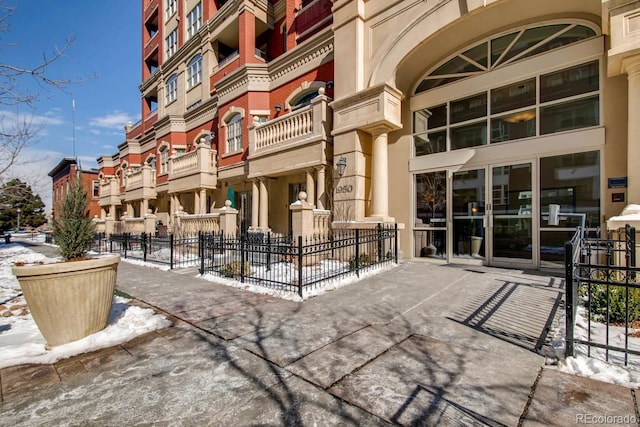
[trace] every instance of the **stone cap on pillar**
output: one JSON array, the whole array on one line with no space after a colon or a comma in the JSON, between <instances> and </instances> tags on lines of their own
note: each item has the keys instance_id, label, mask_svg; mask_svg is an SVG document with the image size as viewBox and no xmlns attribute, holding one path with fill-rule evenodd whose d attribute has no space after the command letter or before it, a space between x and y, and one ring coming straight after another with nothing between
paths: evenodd
<instances>
[{"instance_id":1,"label":"stone cap on pillar","mask_svg":"<svg viewBox=\"0 0 640 427\"><path fill-rule=\"evenodd\" d=\"M298 200L297 201L290 204L290 210L294 211L301 210L313 210L316 206L308 202L307 201L307 193L303 191L301 191L298 196Z\"/></svg>"},{"instance_id":2,"label":"stone cap on pillar","mask_svg":"<svg viewBox=\"0 0 640 427\"><path fill-rule=\"evenodd\" d=\"M634 204L630 204L625 207L620 215L612 217L607 220L607 230L617 230L624 227L627 223L628 224L636 228L636 230L640 230L640 205Z\"/></svg>"}]
</instances>

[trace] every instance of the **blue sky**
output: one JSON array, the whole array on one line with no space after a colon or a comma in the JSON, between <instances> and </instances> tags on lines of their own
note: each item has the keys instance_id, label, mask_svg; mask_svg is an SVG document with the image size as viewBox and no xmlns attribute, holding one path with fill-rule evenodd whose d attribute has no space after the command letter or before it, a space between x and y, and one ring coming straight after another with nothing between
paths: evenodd
<instances>
[{"instance_id":1,"label":"blue sky","mask_svg":"<svg viewBox=\"0 0 640 427\"><path fill-rule=\"evenodd\" d=\"M22 106L18 114L33 115L34 122L42 123L42 129L24 156L34 162L29 166L13 171L13 175L30 183L47 204L47 212L50 211L51 179L46 175L63 157L74 157L74 151L84 169L97 167L96 159L99 155L116 153L118 145L125 140L123 125L128 121L137 122L140 117L140 95L138 89L141 77L141 4L135 0L80 1L14 0L2 0L0 5L17 8L8 20L9 30L0 33L0 63L27 68L40 64L44 55L51 56L54 49L62 47L69 36L73 35L75 39L64 56L49 69L47 75L55 79L88 80L67 87L65 92L36 85L32 78L25 78L20 82L21 88L41 92L41 96L34 109ZM16 110L0 105L0 120L9 115L16 114ZM75 100L75 114L72 108L72 100Z\"/></svg>"}]
</instances>

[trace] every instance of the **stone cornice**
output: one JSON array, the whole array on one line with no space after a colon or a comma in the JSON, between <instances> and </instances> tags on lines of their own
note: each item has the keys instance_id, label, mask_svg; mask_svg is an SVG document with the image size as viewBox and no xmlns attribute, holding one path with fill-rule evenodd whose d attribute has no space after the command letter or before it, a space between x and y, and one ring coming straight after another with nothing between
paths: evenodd
<instances>
[{"instance_id":1,"label":"stone cornice","mask_svg":"<svg viewBox=\"0 0 640 427\"><path fill-rule=\"evenodd\" d=\"M186 123L184 117L180 115L168 115L158 120L154 125L155 130L156 128L156 137L159 138L173 132L186 132Z\"/></svg>"},{"instance_id":2,"label":"stone cornice","mask_svg":"<svg viewBox=\"0 0 640 427\"><path fill-rule=\"evenodd\" d=\"M156 144L155 132L151 132L147 134L140 140L141 151L142 153L146 152L155 148Z\"/></svg>"},{"instance_id":3,"label":"stone cornice","mask_svg":"<svg viewBox=\"0 0 640 427\"><path fill-rule=\"evenodd\" d=\"M130 154L140 154L141 152L140 142L137 140L129 139L119 145L118 148L120 154L124 156Z\"/></svg>"},{"instance_id":4,"label":"stone cornice","mask_svg":"<svg viewBox=\"0 0 640 427\"><path fill-rule=\"evenodd\" d=\"M217 114L218 96L213 96L215 97L210 98L196 108L185 113L184 119L189 126L187 130L189 130L199 126L206 122L214 119Z\"/></svg>"},{"instance_id":5,"label":"stone cornice","mask_svg":"<svg viewBox=\"0 0 640 427\"><path fill-rule=\"evenodd\" d=\"M224 104L230 100L249 90L258 91L269 91L269 85L270 81L267 64L257 63L259 64L247 64L235 70L230 74L226 76L216 84L216 88L220 105Z\"/></svg>"}]
</instances>

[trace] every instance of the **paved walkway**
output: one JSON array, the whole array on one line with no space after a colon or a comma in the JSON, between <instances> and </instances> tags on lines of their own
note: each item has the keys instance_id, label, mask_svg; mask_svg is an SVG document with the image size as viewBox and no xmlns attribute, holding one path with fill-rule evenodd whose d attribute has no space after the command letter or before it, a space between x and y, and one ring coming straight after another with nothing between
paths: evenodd
<instances>
[{"instance_id":1,"label":"paved walkway","mask_svg":"<svg viewBox=\"0 0 640 427\"><path fill-rule=\"evenodd\" d=\"M78 356L50 365L27 365L0 370L2 396L0 424L16 426L57 425L415 425L566 426L604 416L636 417L635 391L565 374L545 365L547 334L562 297L562 282L559 278L498 269L431 265L408 261L389 271L298 304L200 280L193 271L167 272L121 262L118 274L118 289L136 298L136 302L166 313L174 322L173 326L106 350Z\"/></svg>"}]
</instances>

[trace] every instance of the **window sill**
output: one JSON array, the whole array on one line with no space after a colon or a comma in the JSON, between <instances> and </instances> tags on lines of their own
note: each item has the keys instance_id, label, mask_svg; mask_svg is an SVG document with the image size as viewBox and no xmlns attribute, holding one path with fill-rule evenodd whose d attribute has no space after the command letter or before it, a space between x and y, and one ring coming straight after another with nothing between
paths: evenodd
<instances>
[{"instance_id":1,"label":"window sill","mask_svg":"<svg viewBox=\"0 0 640 427\"><path fill-rule=\"evenodd\" d=\"M222 155L221 157L224 158L229 157L240 154L244 151L241 149L242 150L231 151L233 152L228 152Z\"/></svg>"},{"instance_id":2,"label":"window sill","mask_svg":"<svg viewBox=\"0 0 640 427\"><path fill-rule=\"evenodd\" d=\"M186 93L188 93L202 85L202 81L199 81L199 82L190 87L188 87Z\"/></svg>"}]
</instances>

